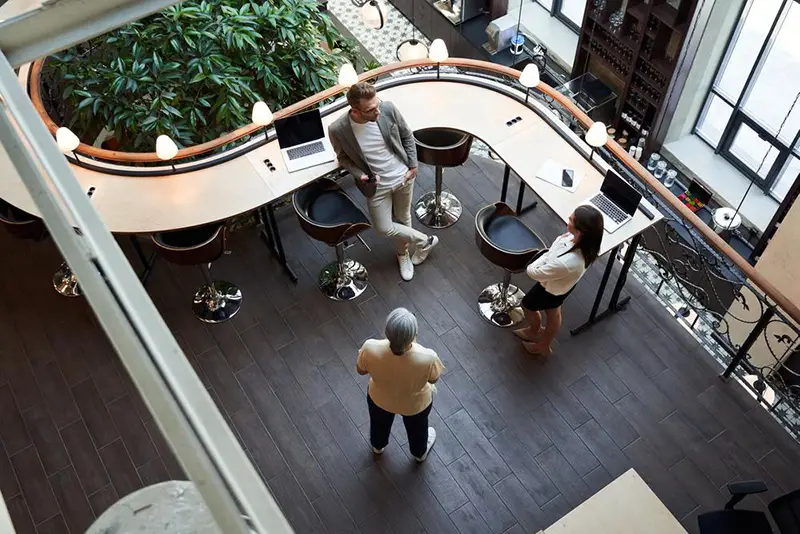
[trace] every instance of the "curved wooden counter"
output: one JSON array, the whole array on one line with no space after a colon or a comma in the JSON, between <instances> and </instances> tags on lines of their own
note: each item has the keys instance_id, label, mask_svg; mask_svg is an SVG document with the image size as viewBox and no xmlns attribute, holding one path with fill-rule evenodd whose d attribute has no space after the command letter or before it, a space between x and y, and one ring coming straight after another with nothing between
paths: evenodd
<instances>
[{"instance_id":1,"label":"curved wooden counter","mask_svg":"<svg viewBox=\"0 0 800 534\"><path fill-rule=\"evenodd\" d=\"M420 81L380 90L380 98L393 102L403 114L412 129L445 127L469 133L489 145L539 196L564 222L575 207L600 187L602 176L585 158L533 110L508 96L479 86L449 81ZM254 209L291 192L321 175L337 168L336 162L291 173L286 171L277 141L273 141L242 156L203 170L159 177L128 177L103 174L73 165L73 170L84 189L95 187L92 203L111 232L145 234L195 226L231 217ZM576 175L583 177L576 193L571 193L534 177L538 170L549 157L576 170ZM25 210L36 213L33 203L21 183L6 177L0 178L0 197ZM635 219L613 234L607 234L602 250L607 251L653 223L638 212ZM326 125L344 113L343 109L322 118ZM263 163L268 158L277 169L271 173ZM516 117L522 118L510 126L505 123Z\"/></svg>"}]
</instances>

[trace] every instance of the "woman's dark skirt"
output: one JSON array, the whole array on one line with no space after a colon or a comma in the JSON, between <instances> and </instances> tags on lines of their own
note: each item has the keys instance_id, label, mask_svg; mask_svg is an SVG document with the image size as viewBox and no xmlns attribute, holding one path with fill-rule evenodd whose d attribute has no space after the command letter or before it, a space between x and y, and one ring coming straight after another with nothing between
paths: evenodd
<instances>
[{"instance_id":1,"label":"woman's dark skirt","mask_svg":"<svg viewBox=\"0 0 800 534\"><path fill-rule=\"evenodd\" d=\"M574 288L562 295L554 295L548 292L538 281L526 294L521 303L524 308L531 311L541 311L553 309L560 307L564 301Z\"/></svg>"}]
</instances>

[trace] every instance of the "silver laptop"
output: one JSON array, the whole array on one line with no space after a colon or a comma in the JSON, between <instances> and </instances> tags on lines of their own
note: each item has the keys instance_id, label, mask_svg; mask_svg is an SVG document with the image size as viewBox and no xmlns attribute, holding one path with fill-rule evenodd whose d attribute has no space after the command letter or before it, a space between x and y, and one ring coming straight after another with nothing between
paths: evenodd
<instances>
[{"instance_id":1,"label":"silver laptop","mask_svg":"<svg viewBox=\"0 0 800 534\"><path fill-rule=\"evenodd\" d=\"M315 109L276 120L275 125L278 140L287 170L291 172L333 161L337 158L326 135L319 110Z\"/></svg>"},{"instance_id":2,"label":"silver laptop","mask_svg":"<svg viewBox=\"0 0 800 534\"><path fill-rule=\"evenodd\" d=\"M642 197L634 188L612 170L608 170L602 185L600 191L591 197L582 204L593 206L601 212L604 218L604 227L607 232L612 233L631 220L635 214Z\"/></svg>"}]
</instances>

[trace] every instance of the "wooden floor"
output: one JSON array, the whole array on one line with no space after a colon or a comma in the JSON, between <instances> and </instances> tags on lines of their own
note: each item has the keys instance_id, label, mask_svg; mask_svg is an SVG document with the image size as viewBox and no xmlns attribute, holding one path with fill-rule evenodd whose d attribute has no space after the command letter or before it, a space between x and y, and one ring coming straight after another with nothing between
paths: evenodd
<instances>
[{"instance_id":1,"label":"wooden floor","mask_svg":"<svg viewBox=\"0 0 800 534\"><path fill-rule=\"evenodd\" d=\"M696 514L724 505L724 484L739 479L765 479L770 493L747 499L743 505L764 509L769 499L800 486L800 449L738 386L722 384L703 349L671 319L633 279L626 288L634 298L627 310L573 339L564 327L551 360L543 366L523 352L510 332L489 326L475 314L477 293L503 275L479 255L473 241L474 209L498 198L501 169L490 160L476 159L458 170L445 172L445 183L467 207L457 227L438 232L442 242L409 284L401 282L390 245L370 231L365 236L373 251L357 245L348 252L368 266L372 287L352 304L327 301L314 287L313 277L333 255L330 249L305 237L289 208L278 210L279 224L299 282L294 287L278 268L252 228L233 233L229 245L232 252L214 265L214 276L236 282L244 292L244 308L233 321L209 328L190 315L190 296L202 281L199 271L158 262L147 289L298 533L520 533L545 527L632 466L690 531L696 531ZM49 279L61 260L50 240L39 243L19 242L0 231L0 487L19 533L81 532L116 499L144 485L184 475L96 322L84 299L63 299L53 292ZM366 380L355 373L356 351L365 338L380 336L386 312L399 305L416 311L420 324L419 342L436 350L448 367L436 395L431 420L439 435L433 452L422 466L410 461L402 424L396 423L392 442L380 459L374 458L367 444ZM594 266L564 306L565 328L585 320L605 261ZM564 229L541 205L525 218L550 240ZM416 194L432 187L431 169L422 169Z\"/></svg>"}]
</instances>

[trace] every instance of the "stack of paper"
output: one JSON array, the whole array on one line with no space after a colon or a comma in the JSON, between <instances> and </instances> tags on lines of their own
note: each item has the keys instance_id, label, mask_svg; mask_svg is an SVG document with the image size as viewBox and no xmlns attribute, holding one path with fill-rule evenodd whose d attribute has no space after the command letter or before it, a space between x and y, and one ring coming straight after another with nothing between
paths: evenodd
<instances>
[{"instance_id":1,"label":"stack of paper","mask_svg":"<svg viewBox=\"0 0 800 534\"><path fill-rule=\"evenodd\" d=\"M563 180L562 175L564 170L569 168L549 158L542 166L537 173L536 177L571 192L575 192L580 182L582 175L572 169L568 169L573 171L573 182L571 186L567 187L563 185Z\"/></svg>"}]
</instances>

